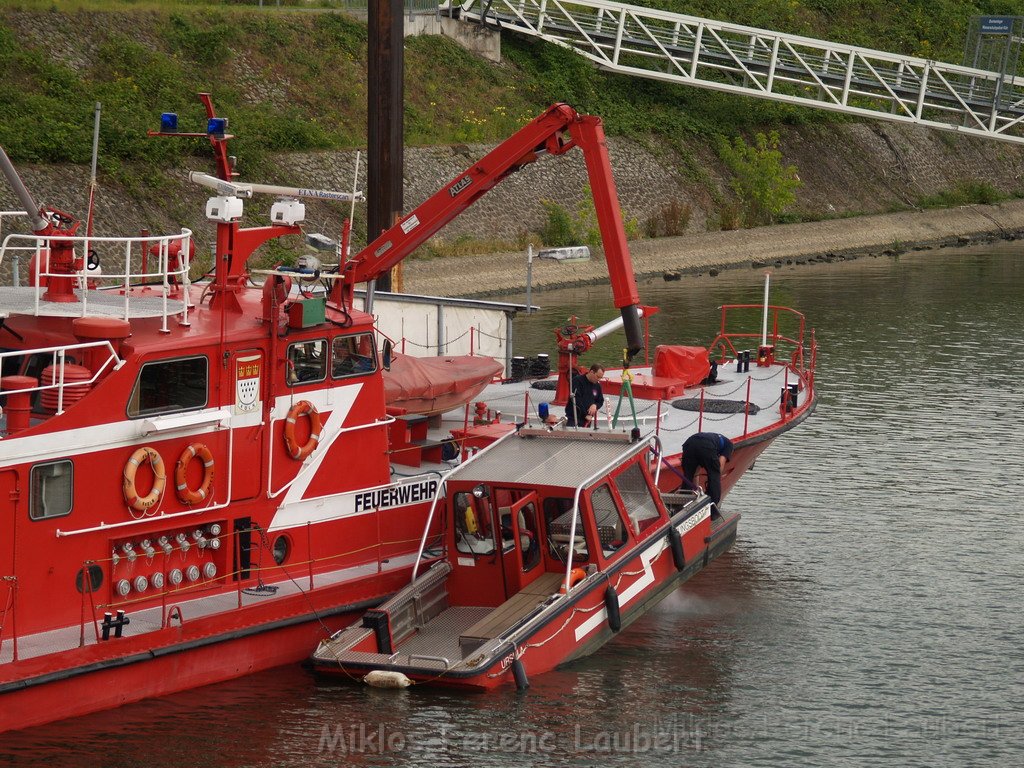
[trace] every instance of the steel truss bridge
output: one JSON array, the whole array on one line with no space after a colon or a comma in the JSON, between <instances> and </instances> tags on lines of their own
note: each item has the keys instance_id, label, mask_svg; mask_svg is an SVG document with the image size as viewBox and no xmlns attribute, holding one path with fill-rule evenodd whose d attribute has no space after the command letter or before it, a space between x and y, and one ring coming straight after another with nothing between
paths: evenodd
<instances>
[{"instance_id":1,"label":"steel truss bridge","mask_svg":"<svg viewBox=\"0 0 1024 768\"><path fill-rule=\"evenodd\" d=\"M464 19L535 37L573 50L605 70L878 119L884 119L1024 144L1024 77L929 60L601 0L472 0L452 8Z\"/></svg>"}]
</instances>

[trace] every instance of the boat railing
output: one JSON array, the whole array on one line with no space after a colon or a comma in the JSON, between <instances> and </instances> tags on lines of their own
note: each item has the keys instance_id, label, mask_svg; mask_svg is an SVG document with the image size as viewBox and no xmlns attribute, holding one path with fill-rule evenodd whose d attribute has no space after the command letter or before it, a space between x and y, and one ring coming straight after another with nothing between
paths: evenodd
<instances>
[{"instance_id":1,"label":"boat railing","mask_svg":"<svg viewBox=\"0 0 1024 768\"><path fill-rule=\"evenodd\" d=\"M488 334L475 326L470 325L467 331L460 336L442 343L441 347L446 348L459 342L464 336L468 336L469 340L468 356L472 357L482 355L479 351L480 340L484 337L489 337L500 342L508 341L501 337ZM391 349L402 355L411 354L407 352L407 345L418 350L431 351L436 348L437 344L423 344L415 341L403 334L398 340L394 338L375 324L374 329L377 334L391 344ZM502 374L498 373L493 379L494 383L502 380Z\"/></svg>"},{"instance_id":2,"label":"boat railing","mask_svg":"<svg viewBox=\"0 0 1024 768\"><path fill-rule=\"evenodd\" d=\"M381 359L386 371L390 369L390 360L384 360L384 355L385 343L390 344L390 351L389 356L393 358L395 351L399 346L399 342L383 331L375 324L374 331L378 336L384 339L380 344L379 348L381 352ZM403 337L400 342L401 346L401 354L405 354L405 338Z\"/></svg>"},{"instance_id":3,"label":"boat railing","mask_svg":"<svg viewBox=\"0 0 1024 768\"><path fill-rule=\"evenodd\" d=\"M447 583L447 578L451 571L451 565L445 561L440 561L415 581L375 610L387 618L388 632L393 647L397 647L400 643L445 610L449 606Z\"/></svg>"},{"instance_id":4,"label":"boat railing","mask_svg":"<svg viewBox=\"0 0 1024 768\"><path fill-rule=\"evenodd\" d=\"M96 341L31 349L18 349L0 353L0 368L7 361L47 354L51 355L51 365L55 370L51 376L52 382L41 381L35 386L8 389L0 384L0 395L7 396L56 390L57 398L55 415L64 413L65 395L69 388L91 387L108 369L115 370L121 367L124 363L109 340ZM71 364L80 365L82 357L73 353L96 349L108 354L102 361L94 352L93 359L97 361L90 367L91 377L84 379L66 380L66 365Z\"/></svg>"},{"instance_id":5,"label":"boat railing","mask_svg":"<svg viewBox=\"0 0 1024 768\"><path fill-rule=\"evenodd\" d=\"M742 321L744 329L750 329L754 312L761 319L765 310L764 304L732 304L721 306L721 320L718 334L712 342L709 350L713 355L716 350L721 350L723 359L729 353L734 355L738 352L737 341L754 341L756 346L760 344L763 332L766 343L776 348L776 358L780 350L789 354L792 364L803 367L804 357L806 320L803 314L789 307L769 305L770 323L759 332L734 329ZM737 320L737 315L745 315L742 320Z\"/></svg>"},{"instance_id":6,"label":"boat railing","mask_svg":"<svg viewBox=\"0 0 1024 768\"><path fill-rule=\"evenodd\" d=\"M131 237L67 236L39 237L33 234L12 233L5 236L0 244L0 268L9 254L12 261L12 284L20 288L20 256L25 253L31 254L26 283L35 289L34 312L38 315L47 313L40 311L47 280L72 277L76 280L78 304L74 313L85 317L90 314L90 301L95 295L90 289L95 288L100 291L119 291L124 298L120 314L126 321L132 317L131 304L134 297L133 289L146 288L157 292L157 298L162 299L162 312L154 313L163 317L162 331L167 331L167 320L170 315L181 313L183 325L188 323L190 253L193 233L184 227L180 233L168 235L143 235ZM81 268L70 273L51 269L49 244L54 242L70 243ZM89 265L95 263L118 264L114 271L103 271Z\"/></svg>"}]
</instances>

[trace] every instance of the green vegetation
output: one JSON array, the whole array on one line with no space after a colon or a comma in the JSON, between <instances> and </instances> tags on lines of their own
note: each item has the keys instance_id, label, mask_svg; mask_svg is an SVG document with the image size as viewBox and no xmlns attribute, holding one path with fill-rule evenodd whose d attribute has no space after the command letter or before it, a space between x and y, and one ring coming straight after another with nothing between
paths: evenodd
<instances>
[{"instance_id":1,"label":"green vegetation","mask_svg":"<svg viewBox=\"0 0 1024 768\"><path fill-rule=\"evenodd\" d=\"M12 10L58 11L63 12L91 11L162 10L178 8L215 8L234 7L250 9L259 6L261 0L6 0L5 5ZM263 0L263 5L267 8L345 8L354 5L348 0Z\"/></svg>"},{"instance_id":2,"label":"green vegetation","mask_svg":"<svg viewBox=\"0 0 1024 768\"><path fill-rule=\"evenodd\" d=\"M412 258L423 259L456 257L504 252L524 251L528 245L532 245L536 248L542 245L539 237L531 233L525 233L514 241L498 239L479 238L468 235L460 235L451 240L439 237L430 240L414 252Z\"/></svg>"},{"instance_id":3,"label":"green vegetation","mask_svg":"<svg viewBox=\"0 0 1024 768\"><path fill-rule=\"evenodd\" d=\"M688 229L692 213L692 207L687 203L677 200L670 200L660 208L645 221L643 227L644 235L649 238L675 236L681 235Z\"/></svg>"},{"instance_id":4,"label":"green vegetation","mask_svg":"<svg viewBox=\"0 0 1024 768\"><path fill-rule=\"evenodd\" d=\"M539 233L539 237L544 245L550 247L565 247L586 245L593 249L601 248L602 240L590 187L585 185L582 191L583 196L575 212L571 212L556 202L548 200L540 201L546 213L546 220ZM622 211L622 219L627 239L636 239L640 234L638 221Z\"/></svg>"},{"instance_id":5,"label":"green vegetation","mask_svg":"<svg viewBox=\"0 0 1024 768\"><path fill-rule=\"evenodd\" d=\"M545 210L546 218L545 222L541 229L540 236L543 244L549 247L566 247L579 245L583 242L584 236L580 226L566 208L556 202L542 199L541 204Z\"/></svg>"},{"instance_id":6,"label":"green vegetation","mask_svg":"<svg viewBox=\"0 0 1024 768\"><path fill-rule=\"evenodd\" d=\"M708 226L709 231L719 229L726 231L738 229L741 223L741 209L740 205L734 202L722 204L719 208L716 217L709 221Z\"/></svg>"},{"instance_id":7,"label":"green vegetation","mask_svg":"<svg viewBox=\"0 0 1024 768\"><path fill-rule=\"evenodd\" d=\"M776 131L769 134L757 133L753 145L748 144L742 137L735 137L732 142L721 139L718 149L720 157L733 174L731 185L743 208L743 219L747 227L774 223L779 214L796 200L795 190L801 185L795 166L783 164L779 144L779 136Z\"/></svg>"},{"instance_id":8,"label":"green vegetation","mask_svg":"<svg viewBox=\"0 0 1024 768\"><path fill-rule=\"evenodd\" d=\"M988 182L970 180L959 183L952 188L933 195L921 197L918 202L919 206L923 208L936 208L951 207L975 204L982 204L987 205L997 203L1007 198Z\"/></svg>"},{"instance_id":9,"label":"green vegetation","mask_svg":"<svg viewBox=\"0 0 1024 768\"><path fill-rule=\"evenodd\" d=\"M0 69L8 74L0 85L0 143L16 161L87 163L90 155L93 102L103 102L100 157L105 171L117 175L123 161L141 161L158 169L185 154L209 154L203 143L147 139L145 130L156 127L160 111L179 112L182 130L200 130L205 120L194 93L209 89L220 112L229 116L231 131L239 135L234 148L249 167L259 164L269 151L326 148L359 144L365 121L365 106L354 114L332 98L331 88L316 74L321 61L304 42L309 34L317 34L326 58L348 63L354 80L363 65L353 55L365 47L366 26L340 15L319 14L302 24L271 16L247 13L230 16L219 10L142 14L132 18L139 28L129 38L121 15L92 14L77 16L72 21L91 34L53 41L58 46L68 43L59 56L41 46L24 46L23 26L46 26L47 19L30 13L0 22ZM323 109L308 117L313 100Z\"/></svg>"}]
</instances>

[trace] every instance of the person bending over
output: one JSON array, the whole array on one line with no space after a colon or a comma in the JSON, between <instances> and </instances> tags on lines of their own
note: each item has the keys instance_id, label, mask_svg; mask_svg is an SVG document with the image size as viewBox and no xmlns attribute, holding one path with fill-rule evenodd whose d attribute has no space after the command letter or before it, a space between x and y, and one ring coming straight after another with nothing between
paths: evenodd
<instances>
[{"instance_id":1,"label":"person bending over","mask_svg":"<svg viewBox=\"0 0 1024 768\"><path fill-rule=\"evenodd\" d=\"M731 460L733 453L733 443L723 435L711 432L702 432L691 436L683 443L682 465L683 473L687 481L692 484L698 467L702 467L707 472L707 492L716 506L720 505L722 495L721 476L727 462Z\"/></svg>"}]
</instances>

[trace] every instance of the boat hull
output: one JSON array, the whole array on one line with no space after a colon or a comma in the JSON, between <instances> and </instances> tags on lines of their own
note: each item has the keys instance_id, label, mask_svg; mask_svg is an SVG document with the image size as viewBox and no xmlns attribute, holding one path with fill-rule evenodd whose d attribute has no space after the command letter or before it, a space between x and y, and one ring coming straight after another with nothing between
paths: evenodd
<instances>
[{"instance_id":1,"label":"boat hull","mask_svg":"<svg viewBox=\"0 0 1024 768\"><path fill-rule=\"evenodd\" d=\"M722 476L722 493L724 499L744 474L752 468L760 455L779 437L801 423L813 413L817 405L817 397L811 397L789 418L757 433L734 439L734 454ZM660 473L659 488L663 493L676 491L684 485L681 470L681 452L674 453L667 447L665 461L669 469ZM706 474L703 469L699 469L694 480L702 487L706 487Z\"/></svg>"},{"instance_id":2,"label":"boat hull","mask_svg":"<svg viewBox=\"0 0 1024 768\"><path fill-rule=\"evenodd\" d=\"M734 545L739 517L735 515L722 521L704 540L704 547L687 555L683 569L676 568L667 535L668 529L603 575L608 576L587 587L581 584L563 609L523 634L516 634L505 649L491 656L471 671L455 670L445 672L398 665L388 666L386 670L405 674L413 683L475 691L488 691L515 684L520 686L532 675L546 672L594 653L673 590L697 574ZM325 663L314 656L310 665L318 675L337 680L354 681L381 666L375 665ZM622 624L616 629L612 628L607 606L609 588L615 589Z\"/></svg>"},{"instance_id":3,"label":"boat hull","mask_svg":"<svg viewBox=\"0 0 1024 768\"><path fill-rule=\"evenodd\" d=\"M221 617L208 617L141 636L127 637L4 665L0 688L3 704L0 714L0 732L25 728L52 722L56 710L61 720L232 679L279 666L301 662L322 638L355 620L366 609L378 604L408 581L410 569L400 569L360 584L345 584L322 588Z\"/></svg>"}]
</instances>

